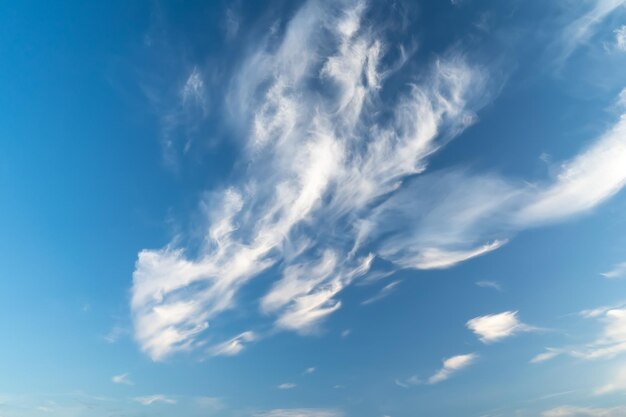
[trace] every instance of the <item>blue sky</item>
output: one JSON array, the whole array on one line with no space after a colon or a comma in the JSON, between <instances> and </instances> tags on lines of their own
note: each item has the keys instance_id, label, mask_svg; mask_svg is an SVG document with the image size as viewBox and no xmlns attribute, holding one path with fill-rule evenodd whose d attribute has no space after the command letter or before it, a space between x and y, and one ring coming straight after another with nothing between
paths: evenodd
<instances>
[{"instance_id":1,"label":"blue sky","mask_svg":"<svg viewBox=\"0 0 626 417\"><path fill-rule=\"evenodd\" d=\"M421 1L309 0L301 2L16 2L0 6L0 266L0 417L164 416L301 417L621 417L626 415L626 151L626 6L624 0L496 1Z\"/></svg>"}]
</instances>

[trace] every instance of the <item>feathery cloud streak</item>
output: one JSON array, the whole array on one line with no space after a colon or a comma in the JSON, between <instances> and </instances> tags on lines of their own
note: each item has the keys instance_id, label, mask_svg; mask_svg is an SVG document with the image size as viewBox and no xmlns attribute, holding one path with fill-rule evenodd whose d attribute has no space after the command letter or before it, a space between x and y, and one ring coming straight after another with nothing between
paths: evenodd
<instances>
[{"instance_id":1,"label":"feathery cloud streak","mask_svg":"<svg viewBox=\"0 0 626 417\"><path fill-rule=\"evenodd\" d=\"M470 354L459 355L448 358L444 360L442 368L428 379L428 384L436 384L440 382L444 381L451 377L455 373L466 368L472 364L477 360L478 356L474 353Z\"/></svg>"},{"instance_id":2,"label":"feathery cloud streak","mask_svg":"<svg viewBox=\"0 0 626 417\"><path fill-rule=\"evenodd\" d=\"M626 353L626 308L602 308L580 312L583 318L592 318L598 320L602 326L600 333L594 340L584 346L566 347L557 349L548 347L547 351L536 356L530 361L534 363L542 362L553 358L561 354L566 354L570 356L582 359L589 360L610 359L622 354Z\"/></svg>"},{"instance_id":3,"label":"feathery cloud streak","mask_svg":"<svg viewBox=\"0 0 626 417\"><path fill-rule=\"evenodd\" d=\"M339 5L311 0L298 11L283 33L271 33L245 58L224 99L238 125L243 127L239 179L206 203L206 236L196 253L171 244L160 250L141 250L134 271L131 303L136 341L153 360L162 360L172 353L195 348L211 320L235 306L238 291L258 274L274 266L280 276L260 299L260 311L274 321L275 327L309 334L326 317L342 306L337 294L371 269L375 257L386 259L398 268L446 268L501 247L517 230L556 221L587 211L616 193L626 182L625 118L583 153L564 165L561 174L546 185L524 186L496 175L478 175L452 170L423 175L429 157L476 120L475 112L488 100L487 69L471 64L468 57L452 50L432 60L403 92L386 94L386 80L402 69L385 54L394 47L385 43L381 30L368 25L373 19L362 19L368 8L362 1L345 1ZM240 353L241 339L235 338L220 354ZM188 96L195 97L198 84L190 77Z\"/></svg>"},{"instance_id":4,"label":"feathery cloud streak","mask_svg":"<svg viewBox=\"0 0 626 417\"><path fill-rule=\"evenodd\" d=\"M242 148L247 167L242 182L226 189L208 216L208 234L199 255L190 259L182 248L169 247L159 250L143 250L139 255L133 279L132 302L136 341L156 361L173 352L193 348L198 335L208 327L208 320L234 306L236 292L253 277L281 260L282 276L260 302L263 313L277 315L276 326L303 332L311 331L317 322L341 306L335 296L352 281L367 272L375 255L359 247L357 223L367 216L374 202L400 187L403 177L424 171L426 158L475 119L467 105L484 81L483 71L467 64L463 56L451 53L434 61L422 84L411 85L390 105L391 115L382 118L379 92L391 71L382 61L386 47L371 28L361 25L366 4L349 1L343 10L334 10L336 6L314 1L306 4L293 18L281 39L269 38L245 61L227 98L234 115L250 127Z\"/></svg>"},{"instance_id":5,"label":"feathery cloud streak","mask_svg":"<svg viewBox=\"0 0 626 417\"><path fill-rule=\"evenodd\" d=\"M562 406L546 411L541 415L544 417L620 417L626 414L626 407L602 408L579 407L571 406Z\"/></svg>"}]
</instances>

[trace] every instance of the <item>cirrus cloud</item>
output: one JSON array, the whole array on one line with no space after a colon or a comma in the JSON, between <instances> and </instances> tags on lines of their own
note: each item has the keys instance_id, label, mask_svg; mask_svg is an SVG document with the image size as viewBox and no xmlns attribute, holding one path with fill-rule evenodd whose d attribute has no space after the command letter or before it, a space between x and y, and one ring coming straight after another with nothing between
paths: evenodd
<instances>
[{"instance_id":1,"label":"cirrus cloud","mask_svg":"<svg viewBox=\"0 0 626 417\"><path fill-rule=\"evenodd\" d=\"M443 51L420 66L401 90L387 81L405 70L406 59L396 63L389 53L395 46L386 42L384 25L377 29L366 2L355 0L339 4L312 0L303 5L282 32L265 35L248 49L224 94L224 106L228 109L241 156L230 182L203 202L203 218L195 227L206 231L200 243L187 247L174 242L160 249L145 249L138 254L130 297L136 342L154 361L204 345L203 336L211 321L237 306L241 289L271 267L273 279L269 289L259 297L259 313L276 328L306 334L315 333L321 322L342 307L341 291L377 268L375 259L387 261L392 269L444 269L497 250L522 230L567 219L589 211L618 192L626 182L626 117L610 128L581 153L563 164L557 176L533 185L491 173L474 173L456 168L426 173L429 158L477 121L477 112L493 98L488 68L477 63L458 47ZM478 333L483 341L493 341L530 328L512 321L516 313L506 312L509 322ZM192 71L181 94L198 105L203 86ZM248 340L244 337L214 347L213 354L237 354ZM473 322L476 330L485 329L486 321Z\"/></svg>"}]
</instances>

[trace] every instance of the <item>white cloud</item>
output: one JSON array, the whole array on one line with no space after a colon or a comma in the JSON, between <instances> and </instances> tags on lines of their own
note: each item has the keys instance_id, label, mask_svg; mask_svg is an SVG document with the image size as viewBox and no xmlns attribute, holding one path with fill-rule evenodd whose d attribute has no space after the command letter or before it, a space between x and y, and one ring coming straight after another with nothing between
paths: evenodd
<instances>
[{"instance_id":1,"label":"white cloud","mask_svg":"<svg viewBox=\"0 0 626 417\"><path fill-rule=\"evenodd\" d=\"M450 267L467 260L486 254L499 248L505 244L507 240L497 240L477 247L466 250L448 251L435 248L429 248L422 251L422 252L416 260L415 267L419 269L441 269Z\"/></svg>"},{"instance_id":2,"label":"white cloud","mask_svg":"<svg viewBox=\"0 0 626 417\"><path fill-rule=\"evenodd\" d=\"M622 366L614 370L614 374L609 382L596 390L595 391L595 395L603 395L618 392L626 393L626 367Z\"/></svg>"},{"instance_id":3,"label":"white cloud","mask_svg":"<svg viewBox=\"0 0 626 417\"><path fill-rule=\"evenodd\" d=\"M474 284L482 288L491 288L501 292L502 291L503 291L501 284L495 281L485 280L480 280L482 281L478 281Z\"/></svg>"},{"instance_id":4,"label":"white cloud","mask_svg":"<svg viewBox=\"0 0 626 417\"><path fill-rule=\"evenodd\" d=\"M375 295L365 300L360 304L365 305L374 303L390 295L395 291L398 286L402 281L397 280L390 283L386 285Z\"/></svg>"},{"instance_id":5,"label":"white cloud","mask_svg":"<svg viewBox=\"0 0 626 417\"><path fill-rule=\"evenodd\" d=\"M146 406L152 405L158 403L169 404L171 405L176 404L176 400L171 398L164 395L156 394L157 395L152 395L137 397L134 398L134 401Z\"/></svg>"},{"instance_id":6,"label":"white cloud","mask_svg":"<svg viewBox=\"0 0 626 417\"><path fill-rule=\"evenodd\" d=\"M592 7L586 11L583 15L573 21L562 30L562 35L558 42L560 53L557 57L557 62L562 63L566 60L582 45L589 41L595 33L597 28L604 20L608 16L612 13L619 7L625 4L625 0L593 0L589 2L581 2L581 4L588 3L592 4Z\"/></svg>"},{"instance_id":7,"label":"white cloud","mask_svg":"<svg viewBox=\"0 0 626 417\"><path fill-rule=\"evenodd\" d=\"M308 375L312 374L316 372L316 367L311 367L307 368L304 372L304 375Z\"/></svg>"},{"instance_id":8,"label":"white cloud","mask_svg":"<svg viewBox=\"0 0 626 417\"><path fill-rule=\"evenodd\" d=\"M436 384L440 382L444 381L451 377L455 373L466 368L472 364L477 360L478 356L473 353L469 354L459 355L448 358L443 361L443 367L437 372L428 379L428 384Z\"/></svg>"},{"instance_id":9,"label":"white cloud","mask_svg":"<svg viewBox=\"0 0 626 417\"><path fill-rule=\"evenodd\" d=\"M311 0L296 13L282 34L272 33L250 46L228 88L223 105L228 108L240 149L234 182L203 200L203 217L194 230L207 230L202 239L186 248L176 239L164 248L140 251L133 275L131 302L135 340L153 360L163 360L171 354L199 347L210 322L236 306L240 289L269 267L278 277L260 300L260 310L276 328L305 334L314 332L322 321L341 307L340 292L372 270L376 256L391 262L393 268L444 269L500 248L516 232L535 225L558 221L591 209L617 192L626 182L625 117L584 152L565 164L559 176L546 184L525 186L494 174L476 175L461 170L424 174L430 156L476 121L476 113L490 98L489 72L458 50L451 50L425 64L413 79L419 80L397 93L386 90L388 76L404 68L387 64L388 46L383 29L372 26L375 19L362 19L367 3L356 0L337 8ZM203 109L204 86L200 70L194 67L183 86L181 105ZM239 338L214 347L213 354L237 354L248 340Z\"/></svg>"},{"instance_id":10,"label":"white cloud","mask_svg":"<svg viewBox=\"0 0 626 417\"><path fill-rule=\"evenodd\" d=\"M616 308L620 308L622 306L620 305L614 305L610 306L603 306L591 309L582 310L579 314L581 317L586 318L596 318L604 316L608 311Z\"/></svg>"},{"instance_id":11,"label":"white cloud","mask_svg":"<svg viewBox=\"0 0 626 417\"><path fill-rule=\"evenodd\" d=\"M496 342L521 332L532 331L534 328L523 323L518 319L518 312L514 311L507 311L502 313L476 317L467 322L467 327L477 335L483 343L487 343Z\"/></svg>"},{"instance_id":12,"label":"white cloud","mask_svg":"<svg viewBox=\"0 0 626 417\"><path fill-rule=\"evenodd\" d=\"M126 334L127 334L127 330L123 327L118 325L116 325L105 335L103 337L106 342L111 344L115 343Z\"/></svg>"},{"instance_id":13,"label":"white cloud","mask_svg":"<svg viewBox=\"0 0 626 417\"><path fill-rule=\"evenodd\" d=\"M130 374L128 373L124 373L122 374L116 375L112 377L112 382L118 384L130 385L134 385L134 384L130 379Z\"/></svg>"},{"instance_id":14,"label":"white cloud","mask_svg":"<svg viewBox=\"0 0 626 417\"><path fill-rule=\"evenodd\" d=\"M205 396L195 397L195 403L200 407L206 409L218 410L224 408L224 405L221 398Z\"/></svg>"},{"instance_id":15,"label":"white cloud","mask_svg":"<svg viewBox=\"0 0 626 417\"><path fill-rule=\"evenodd\" d=\"M497 249L506 243L506 236L498 229L503 228L508 208L519 199L520 192L501 178L491 175L472 175L462 171L444 171L420 176L412 180L376 209L363 230L378 247L377 251L380 256L403 267L423 269L446 268Z\"/></svg>"},{"instance_id":16,"label":"white cloud","mask_svg":"<svg viewBox=\"0 0 626 417\"><path fill-rule=\"evenodd\" d=\"M618 96L617 100L617 104L618 108L626 109L626 88L623 88Z\"/></svg>"},{"instance_id":17,"label":"white cloud","mask_svg":"<svg viewBox=\"0 0 626 417\"><path fill-rule=\"evenodd\" d=\"M574 407L576 406L563 406L544 411L542 415L544 417L623 417L626 413L626 407L602 408Z\"/></svg>"},{"instance_id":18,"label":"white cloud","mask_svg":"<svg viewBox=\"0 0 626 417\"><path fill-rule=\"evenodd\" d=\"M603 326L600 336L593 342L584 347L570 350L571 355L585 359L609 359L626 352L626 308L616 308L605 311L599 318Z\"/></svg>"},{"instance_id":19,"label":"white cloud","mask_svg":"<svg viewBox=\"0 0 626 417\"><path fill-rule=\"evenodd\" d=\"M389 73L381 61L386 46L361 19L366 3L356 1L340 13L314 1L305 4L290 22L282 38L268 37L244 62L226 99L238 126L248 123L250 130L242 145L247 175L208 205L206 242L198 256L191 258L179 247L141 251L135 268L132 303L136 338L144 351L157 361L175 352L192 348L210 320L235 305L235 293L252 278L281 260L282 277L261 300L262 313L275 317L275 327L310 334L319 322L342 306L336 296L353 281L369 271L374 255L360 246L358 225L368 216L371 203L399 187L403 178L423 171L427 157L475 120L471 106L477 107L474 97L485 92L483 69L470 66L462 55L451 53L435 60L425 72L423 83L415 85L389 105L393 117L384 123L378 119L379 109L373 107ZM326 86L323 91L311 90L311 79ZM469 258L472 252L452 255ZM345 232L335 235L339 227Z\"/></svg>"},{"instance_id":20,"label":"white cloud","mask_svg":"<svg viewBox=\"0 0 626 417\"><path fill-rule=\"evenodd\" d=\"M563 351L559 349L550 348L546 348L546 351L535 356L530 360L530 363L539 363L547 361L555 358L563 353Z\"/></svg>"},{"instance_id":21,"label":"white cloud","mask_svg":"<svg viewBox=\"0 0 626 417\"><path fill-rule=\"evenodd\" d=\"M549 349L548 351L537 356L532 361L539 362L551 359L559 354L564 354L581 359L590 360L610 359L622 354L626 353L626 308L620 308L602 307L597 309L581 311L581 316L585 318L598 320L602 327L599 335L591 342L581 346L553 349Z\"/></svg>"},{"instance_id":22,"label":"white cloud","mask_svg":"<svg viewBox=\"0 0 626 417\"><path fill-rule=\"evenodd\" d=\"M288 390L296 388L298 386L294 383L283 383L279 385L278 384L277 388L283 390Z\"/></svg>"},{"instance_id":23,"label":"white cloud","mask_svg":"<svg viewBox=\"0 0 626 417\"><path fill-rule=\"evenodd\" d=\"M205 86L202 77L198 68L194 67L188 77L181 91L183 105L188 105L192 104L200 106L205 112L207 107Z\"/></svg>"},{"instance_id":24,"label":"white cloud","mask_svg":"<svg viewBox=\"0 0 626 417\"><path fill-rule=\"evenodd\" d=\"M626 262L624 262L616 265L609 271L600 274L606 278L611 279L626 277Z\"/></svg>"},{"instance_id":25,"label":"white cloud","mask_svg":"<svg viewBox=\"0 0 626 417\"><path fill-rule=\"evenodd\" d=\"M516 221L526 225L549 222L564 219L588 211L612 196L622 189L626 183L626 166L623 162L626 158L626 117L622 117L619 122L605 133L585 151L567 163L563 164L555 182L538 192L531 198L529 203L516 214Z\"/></svg>"},{"instance_id":26,"label":"white cloud","mask_svg":"<svg viewBox=\"0 0 626 417\"><path fill-rule=\"evenodd\" d=\"M621 27L615 30L615 45L617 49L622 51L626 51L626 25L622 25Z\"/></svg>"},{"instance_id":27,"label":"white cloud","mask_svg":"<svg viewBox=\"0 0 626 417\"><path fill-rule=\"evenodd\" d=\"M250 343L256 340L257 338L254 332L246 331L231 339L213 346L210 350L210 354L213 356L233 356L237 355L242 352L246 344Z\"/></svg>"},{"instance_id":28,"label":"white cloud","mask_svg":"<svg viewBox=\"0 0 626 417\"><path fill-rule=\"evenodd\" d=\"M276 409L268 411L256 413L253 417L342 417L345 415L338 410L326 409L300 408L302 409Z\"/></svg>"},{"instance_id":29,"label":"white cloud","mask_svg":"<svg viewBox=\"0 0 626 417\"><path fill-rule=\"evenodd\" d=\"M409 388L410 386L422 384L423 382L417 375L413 375L409 377L409 378L401 380L402 379L397 379L393 382L398 386L399 386L403 388Z\"/></svg>"}]
</instances>

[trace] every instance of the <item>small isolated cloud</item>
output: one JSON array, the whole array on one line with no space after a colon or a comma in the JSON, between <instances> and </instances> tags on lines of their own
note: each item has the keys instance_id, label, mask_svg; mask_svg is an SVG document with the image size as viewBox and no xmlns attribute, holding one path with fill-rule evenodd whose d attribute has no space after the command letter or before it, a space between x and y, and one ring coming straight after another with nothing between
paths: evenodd
<instances>
[{"instance_id":1,"label":"small isolated cloud","mask_svg":"<svg viewBox=\"0 0 626 417\"><path fill-rule=\"evenodd\" d=\"M622 25L621 27L615 30L615 45L618 50L622 51L626 51L626 25Z\"/></svg>"},{"instance_id":2,"label":"small isolated cloud","mask_svg":"<svg viewBox=\"0 0 626 417\"><path fill-rule=\"evenodd\" d=\"M397 379L393 382L398 386L399 386L403 388L409 388L409 387L414 385L418 385L422 383L422 380L416 375L414 375L406 379L400 380L402 379Z\"/></svg>"},{"instance_id":3,"label":"small isolated cloud","mask_svg":"<svg viewBox=\"0 0 626 417\"><path fill-rule=\"evenodd\" d=\"M211 409L215 410L220 409L224 407L224 405L221 399L217 397L201 396L195 398L195 403L200 407L206 409Z\"/></svg>"},{"instance_id":4,"label":"small isolated cloud","mask_svg":"<svg viewBox=\"0 0 626 417\"><path fill-rule=\"evenodd\" d=\"M443 361L443 367L428 379L428 384L436 384L440 382L444 381L451 377L455 373L466 368L472 364L477 360L478 356L472 352L471 354L467 354L459 355L448 358Z\"/></svg>"},{"instance_id":5,"label":"small isolated cloud","mask_svg":"<svg viewBox=\"0 0 626 417\"><path fill-rule=\"evenodd\" d=\"M478 280L475 284L479 287L484 288L491 288L501 292L503 290L501 284L495 281L483 280L479 281Z\"/></svg>"},{"instance_id":6,"label":"small isolated cloud","mask_svg":"<svg viewBox=\"0 0 626 417\"><path fill-rule=\"evenodd\" d=\"M610 270L600 274L604 277L610 279L614 279L626 277L626 262L623 262L616 265Z\"/></svg>"},{"instance_id":7,"label":"small isolated cloud","mask_svg":"<svg viewBox=\"0 0 626 417\"><path fill-rule=\"evenodd\" d=\"M256 336L254 332L250 331L246 331L231 339L213 346L210 350L210 354L213 356L233 356L237 355L243 351L246 345L256 340Z\"/></svg>"},{"instance_id":8,"label":"small isolated cloud","mask_svg":"<svg viewBox=\"0 0 626 417\"><path fill-rule=\"evenodd\" d=\"M104 334L103 339L108 343L113 344L115 343L123 337L127 332L127 331L124 327L117 325L116 324L105 336Z\"/></svg>"},{"instance_id":9,"label":"small isolated cloud","mask_svg":"<svg viewBox=\"0 0 626 417\"><path fill-rule=\"evenodd\" d=\"M276 409L257 413L252 416L256 417L342 417L345 415L338 410L330 409L302 408L298 409Z\"/></svg>"},{"instance_id":10,"label":"small isolated cloud","mask_svg":"<svg viewBox=\"0 0 626 417\"><path fill-rule=\"evenodd\" d=\"M507 311L502 313L476 317L470 320L465 325L476 334L483 343L487 343L496 342L521 332L525 332L534 330L534 328L523 323L519 320L517 311Z\"/></svg>"},{"instance_id":11,"label":"small isolated cloud","mask_svg":"<svg viewBox=\"0 0 626 417\"><path fill-rule=\"evenodd\" d=\"M146 406L152 405L158 403L168 404L173 405L171 404L176 404L177 401L175 399L168 397L164 395L156 394L157 395L152 395L136 397L135 396L134 401Z\"/></svg>"},{"instance_id":12,"label":"small isolated cloud","mask_svg":"<svg viewBox=\"0 0 626 417\"><path fill-rule=\"evenodd\" d=\"M285 383L278 385L277 388L283 390L288 390L296 388L298 386L294 383Z\"/></svg>"},{"instance_id":13,"label":"small isolated cloud","mask_svg":"<svg viewBox=\"0 0 626 417\"><path fill-rule=\"evenodd\" d=\"M544 417L622 417L626 415L626 407L602 408L574 407L576 406L563 406L544 411L542 415Z\"/></svg>"},{"instance_id":14,"label":"small isolated cloud","mask_svg":"<svg viewBox=\"0 0 626 417\"><path fill-rule=\"evenodd\" d=\"M122 374L116 375L112 377L112 382L117 384L130 385L134 385L134 384L130 379L130 374L128 373L124 373Z\"/></svg>"},{"instance_id":15,"label":"small isolated cloud","mask_svg":"<svg viewBox=\"0 0 626 417\"><path fill-rule=\"evenodd\" d=\"M305 375L309 375L314 373L315 371L316 373L316 368L314 367L310 367L306 369L303 373Z\"/></svg>"},{"instance_id":16,"label":"small isolated cloud","mask_svg":"<svg viewBox=\"0 0 626 417\"><path fill-rule=\"evenodd\" d=\"M36 407L36 410L46 413L50 413L54 411L54 408L49 406L40 406Z\"/></svg>"},{"instance_id":17,"label":"small isolated cloud","mask_svg":"<svg viewBox=\"0 0 626 417\"><path fill-rule=\"evenodd\" d=\"M394 281L389 284L383 287L377 294L366 300L361 303L362 305L366 305L374 303L390 295L395 291L398 286L402 281L398 280L399 281Z\"/></svg>"}]
</instances>

